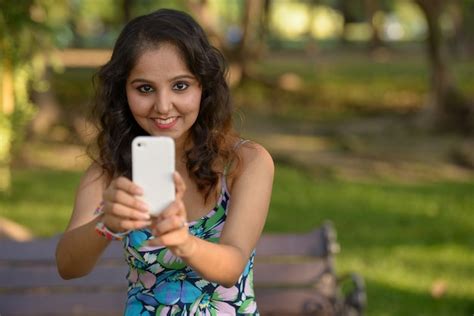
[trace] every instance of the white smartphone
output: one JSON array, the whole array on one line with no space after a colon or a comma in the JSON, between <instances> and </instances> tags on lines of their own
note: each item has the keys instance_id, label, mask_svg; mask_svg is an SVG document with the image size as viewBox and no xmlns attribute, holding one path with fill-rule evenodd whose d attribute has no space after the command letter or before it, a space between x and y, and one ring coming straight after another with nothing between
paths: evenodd
<instances>
[{"instance_id":1,"label":"white smartphone","mask_svg":"<svg viewBox=\"0 0 474 316\"><path fill-rule=\"evenodd\" d=\"M151 136L137 136L132 142L132 181L138 185L143 189L143 195L139 197L150 206L150 215L157 215L161 212L171 203L175 200L175 187L173 177L173 173L175 169L175 146L174 141L171 137Z\"/></svg>"}]
</instances>

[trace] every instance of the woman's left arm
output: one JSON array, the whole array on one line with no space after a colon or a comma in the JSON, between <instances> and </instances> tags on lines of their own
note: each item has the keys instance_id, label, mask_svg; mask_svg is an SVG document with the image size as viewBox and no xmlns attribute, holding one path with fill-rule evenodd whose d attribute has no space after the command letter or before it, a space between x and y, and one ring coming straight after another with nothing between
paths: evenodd
<instances>
[{"instance_id":1,"label":"woman's left arm","mask_svg":"<svg viewBox=\"0 0 474 316\"><path fill-rule=\"evenodd\" d=\"M233 182L231 192L231 201L225 225L218 244L203 240L188 233L187 227L180 227L185 219L186 213L181 199L184 192L184 184L178 175L175 179L178 187L177 198L164 215L166 219L157 223L154 228L155 236L159 236L154 241L166 246L176 255L180 257L204 279L221 284L228 287L235 285L243 271L249 259L252 252L255 248L264 226L267 215L271 197L274 171L273 161L269 153L262 146L253 143L243 145L239 150L239 154L241 158L241 165L238 173Z\"/></svg>"}]
</instances>

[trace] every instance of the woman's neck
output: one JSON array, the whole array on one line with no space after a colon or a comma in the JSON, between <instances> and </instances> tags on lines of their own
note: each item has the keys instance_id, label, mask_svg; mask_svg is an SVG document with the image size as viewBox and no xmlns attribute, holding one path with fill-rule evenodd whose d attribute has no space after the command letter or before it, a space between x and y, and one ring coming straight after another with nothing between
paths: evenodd
<instances>
[{"instance_id":1,"label":"woman's neck","mask_svg":"<svg viewBox=\"0 0 474 316\"><path fill-rule=\"evenodd\" d=\"M186 151L190 149L192 146L191 141L187 141L177 140L175 143L175 152L176 170L178 170L181 174L185 169L186 171L186 162L187 160L186 155Z\"/></svg>"}]
</instances>

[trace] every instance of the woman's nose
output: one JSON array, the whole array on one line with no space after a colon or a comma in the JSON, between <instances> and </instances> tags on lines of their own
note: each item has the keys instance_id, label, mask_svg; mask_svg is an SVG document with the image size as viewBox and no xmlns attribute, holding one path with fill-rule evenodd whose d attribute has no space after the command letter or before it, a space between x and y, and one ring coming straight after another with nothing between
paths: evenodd
<instances>
[{"instance_id":1,"label":"woman's nose","mask_svg":"<svg viewBox=\"0 0 474 316\"><path fill-rule=\"evenodd\" d=\"M172 102L169 94L165 91L161 91L156 94L156 96L154 105L154 109L157 113L161 114L165 114L169 113L172 107Z\"/></svg>"}]
</instances>

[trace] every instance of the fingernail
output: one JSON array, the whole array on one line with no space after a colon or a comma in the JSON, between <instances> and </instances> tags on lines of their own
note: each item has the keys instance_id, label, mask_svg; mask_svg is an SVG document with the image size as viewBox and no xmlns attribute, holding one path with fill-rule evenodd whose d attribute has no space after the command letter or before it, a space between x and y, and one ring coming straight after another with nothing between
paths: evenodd
<instances>
[{"instance_id":1,"label":"fingernail","mask_svg":"<svg viewBox=\"0 0 474 316\"><path fill-rule=\"evenodd\" d=\"M135 190L135 194L140 195L144 194L143 193L143 191L140 187L136 187Z\"/></svg>"},{"instance_id":2,"label":"fingernail","mask_svg":"<svg viewBox=\"0 0 474 316\"><path fill-rule=\"evenodd\" d=\"M146 203L142 202L141 203L140 201L139 206L143 211L147 211L148 213L149 207Z\"/></svg>"},{"instance_id":3,"label":"fingernail","mask_svg":"<svg viewBox=\"0 0 474 316\"><path fill-rule=\"evenodd\" d=\"M141 219L146 220L150 220L151 218L150 214L148 213L140 213L140 215L139 215Z\"/></svg>"}]
</instances>

